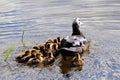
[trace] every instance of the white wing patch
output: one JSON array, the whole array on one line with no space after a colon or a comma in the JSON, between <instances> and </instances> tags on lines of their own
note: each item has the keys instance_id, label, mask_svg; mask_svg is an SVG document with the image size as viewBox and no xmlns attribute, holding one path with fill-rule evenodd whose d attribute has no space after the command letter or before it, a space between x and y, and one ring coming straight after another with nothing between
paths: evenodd
<instances>
[{"instance_id":1,"label":"white wing patch","mask_svg":"<svg viewBox=\"0 0 120 80\"><path fill-rule=\"evenodd\" d=\"M64 38L67 42L72 43L72 46L85 46L85 44L87 41L88 40L84 38L79 36L68 36Z\"/></svg>"}]
</instances>

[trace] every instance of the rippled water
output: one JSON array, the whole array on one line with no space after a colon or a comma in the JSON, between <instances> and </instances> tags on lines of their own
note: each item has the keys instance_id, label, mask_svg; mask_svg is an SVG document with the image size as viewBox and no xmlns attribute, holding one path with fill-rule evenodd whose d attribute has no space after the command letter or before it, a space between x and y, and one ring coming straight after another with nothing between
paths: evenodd
<instances>
[{"instance_id":1,"label":"rippled water","mask_svg":"<svg viewBox=\"0 0 120 80\"><path fill-rule=\"evenodd\" d=\"M120 78L120 51L119 47L120 35L120 1L118 0L1 0L0 5L0 44L1 48L0 57L0 80L44 80L53 79L58 80L56 79L62 80L67 79L74 80L78 79L79 80L119 80ZM21 65L16 62L14 58L18 53L22 51L22 45L21 40L22 30L23 26L26 26L24 38L25 44L29 47L30 47L36 44L44 41L48 38L50 37L54 38L58 36L59 36L63 37L71 34L71 25L74 17L80 17L83 23L81 27L81 31L85 34L87 38L91 40L91 53L87 56L84 57L84 65L82 71L72 71L70 72L68 77L65 77L61 72L59 67L55 65L45 68L32 68L27 66ZM12 43L15 47L14 51L8 59L12 67L13 71L9 70L9 68L5 62L3 61L3 57L5 53L5 51Z\"/></svg>"}]
</instances>

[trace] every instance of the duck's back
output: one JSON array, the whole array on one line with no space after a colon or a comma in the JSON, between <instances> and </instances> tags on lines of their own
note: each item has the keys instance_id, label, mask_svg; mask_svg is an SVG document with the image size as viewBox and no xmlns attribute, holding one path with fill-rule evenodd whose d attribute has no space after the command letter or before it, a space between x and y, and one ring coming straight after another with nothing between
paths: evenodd
<instances>
[{"instance_id":1,"label":"duck's back","mask_svg":"<svg viewBox=\"0 0 120 80\"><path fill-rule=\"evenodd\" d=\"M79 35L75 35L73 36L68 36L62 39L61 43L61 47L67 47L65 48L74 47L80 46L79 47L86 43L87 41L88 40L83 37Z\"/></svg>"}]
</instances>

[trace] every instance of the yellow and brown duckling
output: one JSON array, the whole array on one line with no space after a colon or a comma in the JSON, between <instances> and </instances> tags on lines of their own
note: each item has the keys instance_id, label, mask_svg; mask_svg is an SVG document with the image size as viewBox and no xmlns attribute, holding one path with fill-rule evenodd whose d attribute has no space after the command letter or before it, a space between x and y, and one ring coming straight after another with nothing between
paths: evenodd
<instances>
[{"instance_id":1,"label":"yellow and brown duckling","mask_svg":"<svg viewBox=\"0 0 120 80\"><path fill-rule=\"evenodd\" d=\"M30 49L26 50L19 54L16 58L17 61L23 63L21 62L26 62L31 58L35 57L37 53L39 53L37 50L33 49Z\"/></svg>"},{"instance_id":2,"label":"yellow and brown duckling","mask_svg":"<svg viewBox=\"0 0 120 80\"><path fill-rule=\"evenodd\" d=\"M26 62L31 55L31 53L29 49L27 50L26 50L19 54L18 55L16 58L17 61L20 62Z\"/></svg>"},{"instance_id":3,"label":"yellow and brown duckling","mask_svg":"<svg viewBox=\"0 0 120 80\"><path fill-rule=\"evenodd\" d=\"M83 64L83 60L80 54L78 53L76 53L72 60L72 65L77 67L78 66L82 66Z\"/></svg>"},{"instance_id":4,"label":"yellow and brown duckling","mask_svg":"<svg viewBox=\"0 0 120 80\"><path fill-rule=\"evenodd\" d=\"M33 45L33 49L40 50L40 51L45 57L46 53L46 45L45 47L46 43L40 43L42 44L38 44L34 46Z\"/></svg>"},{"instance_id":5,"label":"yellow and brown duckling","mask_svg":"<svg viewBox=\"0 0 120 80\"><path fill-rule=\"evenodd\" d=\"M47 65L52 64L55 60L55 59L52 53L49 53L47 57L45 57L42 63L46 66Z\"/></svg>"},{"instance_id":6,"label":"yellow and brown duckling","mask_svg":"<svg viewBox=\"0 0 120 80\"><path fill-rule=\"evenodd\" d=\"M57 37L58 42L61 42L61 37L59 37L61 36Z\"/></svg>"},{"instance_id":7,"label":"yellow and brown duckling","mask_svg":"<svg viewBox=\"0 0 120 80\"><path fill-rule=\"evenodd\" d=\"M87 41L89 42L85 43L85 48L82 50L84 50L83 55L88 55L90 52L90 45L91 41Z\"/></svg>"},{"instance_id":8,"label":"yellow and brown duckling","mask_svg":"<svg viewBox=\"0 0 120 80\"><path fill-rule=\"evenodd\" d=\"M58 56L57 52L58 50L58 44L56 43L50 43L46 45L46 52L48 53L52 53L54 57Z\"/></svg>"},{"instance_id":9,"label":"yellow and brown duckling","mask_svg":"<svg viewBox=\"0 0 120 80\"><path fill-rule=\"evenodd\" d=\"M49 38L45 43L47 44L48 43L53 43L53 40Z\"/></svg>"},{"instance_id":10,"label":"yellow and brown duckling","mask_svg":"<svg viewBox=\"0 0 120 80\"><path fill-rule=\"evenodd\" d=\"M57 44L58 44L59 47L61 44L61 39L62 38L58 37L52 41Z\"/></svg>"},{"instance_id":11,"label":"yellow and brown duckling","mask_svg":"<svg viewBox=\"0 0 120 80\"><path fill-rule=\"evenodd\" d=\"M55 53L58 49L58 45L55 43L54 43L47 44L47 48L46 46L47 50L49 50L53 53Z\"/></svg>"},{"instance_id":12,"label":"yellow and brown duckling","mask_svg":"<svg viewBox=\"0 0 120 80\"><path fill-rule=\"evenodd\" d=\"M28 60L27 64L31 64L32 65L33 64L37 64L42 63L43 59L43 55L40 53L38 55L37 53L35 57L31 58Z\"/></svg>"},{"instance_id":13,"label":"yellow and brown duckling","mask_svg":"<svg viewBox=\"0 0 120 80\"><path fill-rule=\"evenodd\" d=\"M33 49L40 50L45 49L45 43L42 43L38 44L34 46L33 45Z\"/></svg>"}]
</instances>

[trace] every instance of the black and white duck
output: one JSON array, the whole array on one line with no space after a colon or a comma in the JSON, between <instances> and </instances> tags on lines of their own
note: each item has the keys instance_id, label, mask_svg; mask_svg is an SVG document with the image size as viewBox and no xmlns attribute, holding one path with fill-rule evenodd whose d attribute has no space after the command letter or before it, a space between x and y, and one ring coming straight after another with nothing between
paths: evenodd
<instances>
[{"instance_id":1,"label":"black and white duck","mask_svg":"<svg viewBox=\"0 0 120 80\"><path fill-rule=\"evenodd\" d=\"M75 18L72 24L72 35L70 36L66 36L66 37L62 39L61 44L61 48L60 52L64 55L62 56L67 55L73 55L70 53L76 53L77 52L82 53L86 50L87 46L85 45L89 42L88 41L83 34L79 29L81 23L80 18Z\"/></svg>"}]
</instances>

